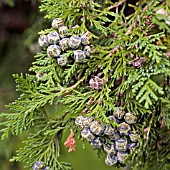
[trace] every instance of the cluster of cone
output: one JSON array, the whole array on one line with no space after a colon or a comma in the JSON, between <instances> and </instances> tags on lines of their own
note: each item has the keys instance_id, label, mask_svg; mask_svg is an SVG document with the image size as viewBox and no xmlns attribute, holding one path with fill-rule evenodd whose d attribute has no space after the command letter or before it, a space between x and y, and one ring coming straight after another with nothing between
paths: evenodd
<instances>
[{"instance_id":1,"label":"cluster of cone","mask_svg":"<svg viewBox=\"0 0 170 170\"><path fill-rule=\"evenodd\" d=\"M46 48L48 57L53 57L57 58L57 61L59 65L64 66L68 63L72 62L71 61L71 56L68 56L67 50L74 50L73 55L75 62L79 63L83 63L86 58L89 57L90 57L91 53L95 53L95 49L93 45L91 45L92 39L92 34L89 32L83 32L81 36L77 36L75 35L69 36L68 33L68 27L63 25L65 24L61 18L57 18L52 21L52 29L53 27L54 31L52 31L47 35L44 34L39 36L38 42L40 46Z\"/></svg>"},{"instance_id":2,"label":"cluster of cone","mask_svg":"<svg viewBox=\"0 0 170 170\"><path fill-rule=\"evenodd\" d=\"M46 166L45 166L44 162L38 161L37 160L34 164L32 169L35 170L50 170L50 168Z\"/></svg>"},{"instance_id":3,"label":"cluster of cone","mask_svg":"<svg viewBox=\"0 0 170 170\"><path fill-rule=\"evenodd\" d=\"M126 113L119 107L117 107L113 114L113 115L108 116L110 123L105 125L103 124L99 121L94 119L94 117L89 117L91 118L80 116L75 119L75 123L80 129L81 127L81 137L85 140L89 141L91 145L94 149L102 149L107 155L105 161L105 163L109 166L113 166L119 163L124 165L124 162L130 153L132 153L135 148L136 148L138 141L139 134L135 131L132 130L132 124L135 124L137 121L137 117L132 113ZM117 124L117 126L113 126L112 124Z\"/></svg>"}]
</instances>

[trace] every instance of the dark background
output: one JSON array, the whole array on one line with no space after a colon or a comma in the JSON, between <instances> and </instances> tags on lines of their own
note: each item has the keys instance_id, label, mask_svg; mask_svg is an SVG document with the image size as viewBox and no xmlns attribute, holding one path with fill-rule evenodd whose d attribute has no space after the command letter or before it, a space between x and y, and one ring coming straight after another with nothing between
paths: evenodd
<instances>
[{"instance_id":1,"label":"dark background","mask_svg":"<svg viewBox=\"0 0 170 170\"><path fill-rule=\"evenodd\" d=\"M18 73L22 72L25 73L30 66L32 61L33 61L33 56L32 56L30 51L31 45L32 42L26 44L26 40L27 40L29 35L26 32L29 27L36 21L36 16L38 9L38 1L37 3L29 1L20 0L16 0L15 5L11 4L5 5L5 3L1 2L0 11L0 111L2 112L4 109L4 105L10 102L15 98L16 98L14 79L12 78L12 74L14 73Z\"/></svg>"},{"instance_id":2,"label":"dark background","mask_svg":"<svg viewBox=\"0 0 170 170\"><path fill-rule=\"evenodd\" d=\"M34 43L34 38L30 39L28 34L30 30L29 29L33 24L35 22L38 15L38 1L18 0L15 1L11 0L1 0L0 3L0 113L8 110L5 109L5 105L15 100L19 95L15 90L15 83L13 77L12 79L12 74L17 73L25 73L31 65L31 63L33 60L33 55L31 49L32 44ZM20 147L21 141L21 137L15 137L9 136L9 138L3 141L0 141L0 170L19 170L23 169L22 166L17 163L10 163L9 160L15 153L15 150Z\"/></svg>"}]
</instances>

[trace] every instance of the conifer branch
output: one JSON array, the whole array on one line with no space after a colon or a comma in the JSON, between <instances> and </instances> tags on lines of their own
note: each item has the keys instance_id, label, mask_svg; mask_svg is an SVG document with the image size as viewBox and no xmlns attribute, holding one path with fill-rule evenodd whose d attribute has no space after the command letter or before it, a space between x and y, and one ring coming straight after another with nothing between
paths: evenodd
<instances>
[{"instance_id":1,"label":"conifer branch","mask_svg":"<svg viewBox=\"0 0 170 170\"><path fill-rule=\"evenodd\" d=\"M133 165L132 169L158 167L164 167L169 159L169 145L170 139L168 129L170 126L169 116L170 108L170 85L169 81L170 73L169 50L169 37L170 29L168 25L168 16L164 16L156 14L157 8L165 8L166 2L158 3L157 1L147 2L146 0L133 4L127 4L125 0L121 0L114 3L110 1L64 0L65 1L54 0L42 0L40 10L46 13L45 17L56 22L61 21L68 27L68 50L59 50L61 46L59 43L62 38L61 29L55 28L53 23L51 28L40 31L39 34L45 37L49 46L42 47L42 51L37 54L30 70L31 74L21 75L16 74L14 77L17 84L17 90L21 92L20 97L14 102L7 106L11 111L11 113L5 113L0 116L7 119L0 123L2 135L2 138L6 138L10 133L17 135L25 132L25 130L30 130L32 133L24 143L24 147L18 150L17 154L11 160L27 162L26 167L31 168L35 161L42 161L53 170L61 169L66 170L71 169L70 164L60 161L60 145L63 133L69 129L73 129L75 133L80 133L81 138L91 140L90 144L94 146L95 141L90 138L96 137L102 139L101 144L101 152L105 151L104 147L105 143L116 144L118 140L111 140L106 127L111 127L122 137L127 139L128 144L123 151L128 150L129 158L126 160ZM59 41L57 47L60 54L52 57L47 49L51 44L49 34L54 31L59 32ZM75 149L75 142L72 131L64 146L71 146L70 151ZM87 31L94 40L91 47L91 41L83 45L83 37ZM95 125L94 128L98 128L103 131L103 135L96 134L92 127L92 120L100 123ZM123 120L127 128L131 129L122 136L120 127ZM75 41L71 41L71 36L76 36L80 43L77 49L71 48L77 45ZM129 115L138 121L133 124L125 117ZM128 137L133 133L138 136L138 140L134 141ZM116 149L117 161L116 165L121 165L122 163ZM49 106L55 108L53 113L49 112L47 108ZM90 137L85 136L82 128L86 129ZM83 117L87 124L76 120ZM109 155L107 152L106 163L108 164ZM127 14L129 7L134 9ZM166 7L167 13L170 12L169 8ZM79 52L84 55L81 59ZM117 12L112 12L115 7ZM133 145L129 146L129 140ZM53 43L53 48L57 44ZM99 127L101 123L104 127ZM36 73L31 76L32 72ZM65 54L65 58L61 55Z\"/></svg>"}]
</instances>

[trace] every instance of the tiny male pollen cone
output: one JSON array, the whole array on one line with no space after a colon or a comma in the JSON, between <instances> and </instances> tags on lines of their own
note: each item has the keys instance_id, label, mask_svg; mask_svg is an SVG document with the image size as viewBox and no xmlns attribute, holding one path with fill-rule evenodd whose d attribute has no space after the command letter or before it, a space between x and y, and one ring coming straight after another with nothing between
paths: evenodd
<instances>
[{"instance_id":1,"label":"tiny male pollen cone","mask_svg":"<svg viewBox=\"0 0 170 170\"><path fill-rule=\"evenodd\" d=\"M70 134L64 144L66 147L70 147L68 151L68 152L72 152L74 150L75 151L76 146L76 142L73 136L74 136L74 133L72 129L70 130Z\"/></svg>"}]
</instances>

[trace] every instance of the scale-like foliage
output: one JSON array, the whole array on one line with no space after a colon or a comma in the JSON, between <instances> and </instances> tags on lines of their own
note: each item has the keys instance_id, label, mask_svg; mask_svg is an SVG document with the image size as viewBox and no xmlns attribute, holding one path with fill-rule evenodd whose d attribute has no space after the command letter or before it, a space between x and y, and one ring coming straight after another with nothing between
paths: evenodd
<instances>
[{"instance_id":1,"label":"scale-like foliage","mask_svg":"<svg viewBox=\"0 0 170 170\"><path fill-rule=\"evenodd\" d=\"M129 160L132 164L133 169L141 167L147 169L151 167L167 168L164 166L169 160L169 146L168 129L170 126L169 116L170 106L170 86L169 79L170 75L169 44L170 40L168 20L168 16L160 16L154 12L163 7L170 16L169 1L158 2L153 0L149 2L146 0L131 4L127 1L123 0L114 2L97 0L96 1L78 0L42 0L42 4L39 9L46 13L46 18L51 20L60 16L69 28L68 33L70 36L74 34L79 35L83 32L88 30L92 33L94 40L93 44L97 50L81 64L74 62L70 63L63 67L58 64L55 58L48 57L45 48L36 55L30 71L35 73L35 75L15 75L17 86L17 90L21 92L20 98L8 106L12 113L5 113L0 115L7 119L0 124L2 126L3 138L7 137L10 132L17 135L28 129L32 130L32 135L24 143L24 147L20 149L12 160L27 162L26 167L31 167L35 161L43 161L53 170L62 169L66 170L70 169L69 164L58 161L60 149L59 143L61 142L63 131L71 127L74 128L74 121L77 116L84 114L88 117L93 117L105 124L110 124L117 127L117 123L110 123L107 115L112 115L117 106L121 107L128 112L132 112L138 116L138 123L133 127L141 133L139 144L135 152L130 156ZM103 80L102 88L97 89L89 84L90 79L96 76ZM52 115L47 108L49 103L52 106L58 106ZM47 34L55 29L51 28L46 28L38 33L41 34ZM65 55L73 58L73 51L69 49ZM161 141L164 144L159 147L160 135L162 135Z\"/></svg>"}]
</instances>

